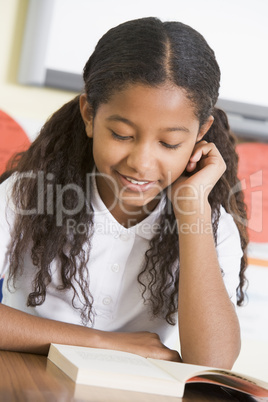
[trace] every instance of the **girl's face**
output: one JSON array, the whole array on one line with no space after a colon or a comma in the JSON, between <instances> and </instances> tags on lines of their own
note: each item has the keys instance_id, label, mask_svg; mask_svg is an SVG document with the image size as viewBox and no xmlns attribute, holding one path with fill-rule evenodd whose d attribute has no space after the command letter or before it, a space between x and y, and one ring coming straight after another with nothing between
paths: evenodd
<instances>
[{"instance_id":1,"label":"girl's face","mask_svg":"<svg viewBox=\"0 0 268 402\"><path fill-rule=\"evenodd\" d=\"M89 105L87 104L85 94L80 97L81 113L85 123L87 135L93 138L93 154L97 170L100 174L97 178L97 184L100 195L106 206L112 210L117 204L121 206L122 211L140 211L146 206L146 210L152 210L157 202L157 195L175 181L184 171L197 141L201 139L209 127L211 123L205 124L199 131L199 122L194 113L193 107L182 89L165 85L157 87L151 87L140 84L134 84L121 91L114 94L108 102L100 105L93 121Z\"/></svg>"}]
</instances>

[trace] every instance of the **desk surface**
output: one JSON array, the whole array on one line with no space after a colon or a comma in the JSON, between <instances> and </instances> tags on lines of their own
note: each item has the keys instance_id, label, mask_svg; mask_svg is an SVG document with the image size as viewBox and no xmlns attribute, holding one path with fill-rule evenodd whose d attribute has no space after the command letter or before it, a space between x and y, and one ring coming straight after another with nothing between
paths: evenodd
<instances>
[{"instance_id":1,"label":"desk surface","mask_svg":"<svg viewBox=\"0 0 268 402\"><path fill-rule=\"evenodd\" d=\"M37 402L41 401L54 402L82 401L107 402L172 402L184 401L199 402L209 401L214 402L233 401L237 399L229 395L221 389L211 386L193 384L186 387L185 396L181 398L166 397L136 392L123 391L94 387L77 385L72 381L60 370L43 356L23 353L0 351L0 400L9 402L18 401L28 401Z\"/></svg>"}]
</instances>

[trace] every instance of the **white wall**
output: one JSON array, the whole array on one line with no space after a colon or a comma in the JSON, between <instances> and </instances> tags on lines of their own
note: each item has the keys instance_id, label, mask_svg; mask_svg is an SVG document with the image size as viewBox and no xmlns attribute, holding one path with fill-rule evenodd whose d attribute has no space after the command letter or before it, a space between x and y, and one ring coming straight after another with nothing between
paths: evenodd
<instances>
[{"instance_id":1,"label":"white wall","mask_svg":"<svg viewBox=\"0 0 268 402\"><path fill-rule=\"evenodd\" d=\"M39 10L36 6L36 0L32 0L33 29L39 36L42 46L37 46L36 57L36 69L31 70L34 64L27 65L27 71L44 81L46 68L80 75L86 61L93 50L99 38L110 28L128 20L148 16L155 16L165 20L178 20L193 27L203 35L214 50L222 72L220 98L257 105L268 106L268 98L264 87L268 88L268 59L265 52L268 36L268 0L167 0L163 1L147 0L137 0L133 1L115 0L39 0ZM28 39L31 47L33 35L30 34ZM28 61L30 55L26 52ZM36 70L41 70L37 75Z\"/></svg>"},{"instance_id":2,"label":"white wall","mask_svg":"<svg viewBox=\"0 0 268 402\"><path fill-rule=\"evenodd\" d=\"M65 60L64 55L67 41L73 54L75 45L80 49L73 59L78 60L73 68L77 69L77 62L82 69L85 60L81 60L81 53L86 60L97 40L110 26L122 21L128 12L129 18L136 18L143 15L159 15L160 3L165 5L167 10L163 18L167 17L170 12L168 7L169 3L178 4L176 18L191 25L202 33L215 50L220 64L223 71L221 97L226 98L267 105L268 101L268 59L265 51L268 34L267 14L268 0L168 0L164 2L152 2L148 0L137 0L132 3L124 1L121 7L114 7L121 0L76 0L74 5L91 4L91 16L88 23L95 33L90 46L84 47L84 36L79 43L66 40L62 49L56 46L49 48L48 63ZM25 25L28 0L0 0L0 53L1 57L0 70L0 108L13 116L21 123L27 126L31 137L49 115L73 97L75 93L61 90L20 85L17 80L22 41ZM69 32L74 33L87 23L79 18L79 10L70 15L72 0L55 0L59 7L64 3L66 7L62 24L70 27ZM52 37L57 25L58 13L55 13L52 23ZM241 79L246 69L251 72L248 77ZM63 39L60 31L56 38L62 43ZM53 53L56 47L59 57L55 60ZM68 21L72 18L76 22L76 26ZM153 4L150 9L147 4ZM85 33L90 28L86 26ZM221 46L218 45L221 37ZM241 58L244 60L241 67ZM259 80L263 76L263 82Z\"/></svg>"}]
</instances>

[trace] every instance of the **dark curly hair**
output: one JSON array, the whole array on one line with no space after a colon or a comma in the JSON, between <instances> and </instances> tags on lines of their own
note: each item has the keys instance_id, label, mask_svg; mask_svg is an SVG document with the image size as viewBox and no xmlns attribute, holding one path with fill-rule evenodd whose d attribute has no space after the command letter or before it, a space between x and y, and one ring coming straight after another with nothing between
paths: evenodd
<instances>
[{"instance_id":1,"label":"dark curly hair","mask_svg":"<svg viewBox=\"0 0 268 402\"><path fill-rule=\"evenodd\" d=\"M230 189L239 185L237 174L238 157L235 151L235 139L231 133L225 113L215 107L219 92L220 72L214 53L202 36L189 26L178 22L162 22L156 18L143 18L124 23L108 31L100 40L84 68L85 93L95 115L100 104L108 102L113 94L131 84L137 83L152 87L158 86L167 82L184 89L193 106L201 127L212 113L215 121L203 139L215 143L226 163L227 169L210 194L209 199L212 209L214 237L216 237L221 205L233 216L240 234L241 246L244 252L248 241L245 227L241 222L246 216L242 192L237 190L230 199ZM69 215L63 212L59 226L54 212L57 206L57 186L76 185L86 193L86 176L94 170L94 162L92 152L92 139L87 137L79 106L79 95L53 114L43 127L39 135L26 152L17 156L2 177L2 181L13 172L30 173L32 178L42 176L45 184L42 193L46 206L41 214L17 215L10 250L10 260L9 281L15 281L22 272L22 258L30 243L32 260L36 268L36 274L33 279L32 290L28 297L27 306L36 306L42 304L46 297L46 288L52 279L50 266L55 257L60 261L61 285L57 290L73 289L73 307L77 308L76 301L79 296L82 305L80 309L82 322L85 324L93 318L93 298L90 292L90 272L87 268L90 252L90 245L93 232L93 217L89 193L87 201L72 218L86 226L87 230L82 233L67 234L67 223ZM150 301L153 315L163 316L169 324L174 324L172 316L178 307L179 255L177 230L169 230L176 227L175 217L168 200L160 223L161 229L151 241L145 256L144 265L137 279L143 287L143 297ZM36 208L36 201L40 195L39 181L25 178L15 182L13 193L14 201L19 208L29 210ZM244 297L246 258L245 253L241 260L240 283L237 289L238 305L242 304ZM78 201L76 193L70 190L64 192L64 210L75 210ZM82 300L77 291L77 284L81 290Z\"/></svg>"}]
</instances>

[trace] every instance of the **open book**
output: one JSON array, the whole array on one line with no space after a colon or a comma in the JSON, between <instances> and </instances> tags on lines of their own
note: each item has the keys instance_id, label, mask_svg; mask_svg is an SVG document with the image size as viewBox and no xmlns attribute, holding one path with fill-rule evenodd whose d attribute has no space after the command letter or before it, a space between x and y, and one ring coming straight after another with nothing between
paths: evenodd
<instances>
[{"instance_id":1,"label":"open book","mask_svg":"<svg viewBox=\"0 0 268 402\"><path fill-rule=\"evenodd\" d=\"M233 389L258 397L268 397L268 383L253 378L248 376L227 370L181 363L173 362L142 357L135 354L124 352L105 349L100 349L65 345L51 344L48 356L48 358L74 381L79 384L120 389L124 390L137 391L162 395L182 397L184 393L185 384L192 383L209 383Z\"/></svg>"}]
</instances>

